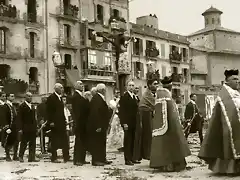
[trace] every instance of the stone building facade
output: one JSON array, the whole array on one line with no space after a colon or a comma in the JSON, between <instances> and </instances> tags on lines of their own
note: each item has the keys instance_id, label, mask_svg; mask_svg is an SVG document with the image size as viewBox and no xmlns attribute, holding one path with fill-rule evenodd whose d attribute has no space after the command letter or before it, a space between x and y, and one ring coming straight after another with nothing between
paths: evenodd
<instances>
[{"instance_id":1,"label":"stone building facade","mask_svg":"<svg viewBox=\"0 0 240 180\"><path fill-rule=\"evenodd\" d=\"M29 84L29 91L35 94L39 94L47 92L47 80L46 82L47 73L45 70L47 66L47 58L44 49L46 49L46 43L45 14L43 9L45 5L45 1L43 0L22 1L16 0L2 0L0 6L0 20L1 18L0 27L0 77L1 81L7 78L22 80Z\"/></svg>"},{"instance_id":2,"label":"stone building facade","mask_svg":"<svg viewBox=\"0 0 240 180\"><path fill-rule=\"evenodd\" d=\"M131 23L131 34L135 39L135 41L131 43L131 58L133 65L133 69L132 69L134 80L140 88L141 93L145 92L146 84L146 80L148 71L159 70L160 77L161 79L167 76L174 74L173 81L173 96L177 101L178 104L183 106L189 101L189 97L191 88L190 83L190 71L189 48L189 43L186 37L184 36L161 30L158 27L158 19L155 15L151 15L140 17L136 19L136 24Z\"/></svg>"}]
</instances>

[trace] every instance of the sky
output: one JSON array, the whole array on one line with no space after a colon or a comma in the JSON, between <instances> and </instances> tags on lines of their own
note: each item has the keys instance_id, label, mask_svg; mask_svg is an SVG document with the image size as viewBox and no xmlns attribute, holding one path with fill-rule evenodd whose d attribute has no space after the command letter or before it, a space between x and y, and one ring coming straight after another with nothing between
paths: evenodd
<instances>
[{"instance_id":1,"label":"sky","mask_svg":"<svg viewBox=\"0 0 240 180\"><path fill-rule=\"evenodd\" d=\"M168 31L174 33L185 35L188 35L200 29L204 28L204 20L201 14L206 10L212 6L222 11L223 13L221 17L222 21L222 26L240 32L240 19L239 21L240 13L240 0L131 0L129 5L130 9L130 22L136 22L136 17L152 14L156 14L158 18L159 22L159 29Z\"/></svg>"}]
</instances>

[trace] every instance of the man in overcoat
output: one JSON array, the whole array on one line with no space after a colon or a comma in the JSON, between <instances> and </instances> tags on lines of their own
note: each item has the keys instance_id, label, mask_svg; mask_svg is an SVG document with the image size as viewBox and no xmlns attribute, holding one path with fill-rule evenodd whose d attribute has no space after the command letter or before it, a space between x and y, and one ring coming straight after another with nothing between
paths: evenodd
<instances>
[{"instance_id":1,"label":"man in overcoat","mask_svg":"<svg viewBox=\"0 0 240 180\"><path fill-rule=\"evenodd\" d=\"M69 159L69 149L68 138L66 128L66 121L64 113L64 105L62 101L63 87L60 83L56 83L54 87L55 92L50 95L47 100L46 104L47 108L46 107L47 113L47 118L51 131L51 151L52 155L51 157L51 161L55 163L60 163L57 159L57 151L58 149L62 149L63 154L64 162L67 162Z\"/></svg>"}]
</instances>

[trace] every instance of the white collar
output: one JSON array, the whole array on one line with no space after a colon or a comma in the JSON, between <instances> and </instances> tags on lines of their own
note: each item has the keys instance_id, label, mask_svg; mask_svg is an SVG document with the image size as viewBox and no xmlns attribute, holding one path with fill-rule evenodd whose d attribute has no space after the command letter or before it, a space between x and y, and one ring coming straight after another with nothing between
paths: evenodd
<instances>
[{"instance_id":1,"label":"white collar","mask_svg":"<svg viewBox=\"0 0 240 180\"><path fill-rule=\"evenodd\" d=\"M0 105L4 105L6 103L4 101L0 100Z\"/></svg>"},{"instance_id":2,"label":"white collar","mask_svg":"<svg viewBox=\"0 0 240 180\"><path fill-rule=\"evenodd\" d=\"M191 100L190 101L191 103L195 105L197 103L195 101Z\"/></svg>"},{"instance_id":3,"label":"white collar","mask_svg":"<svg viewBox=\"0 0 240 180\"><path fill-rule=\"evenodd\" d=\"M98 93L103 99L105 102L105 98L102 94Z\"/></svg>"},{"instance_id":4,"label":"white collar","mask_svg":"<svg viewBox=\"0 0 240 180\"><path fill-rule=\"evenodd\" d=\"M61 102L61 95L60 95L55 92L55 93Z\"/></svg>"},{"instance_id":5,"label":"white collar","mask_svg":"<svg viewBox=\"0 0 240 180\"><path fill-rule=\"evenodd\" d=\"M232 89L231 87L226 84L223 84L223 85L229 93L232 98L239 97L240 95L240 93L236 90Z\"/></svg>"},{"instance_id":6,"label":"white collar","mask_svg":"<svg viewBox=\"0 0 240 180\"><path fill-rule=\"evenodd\" d=\"M11 106L13 106L12 102L11 102L8 100L5 102Z\"/></svg>"},{"instance_id":7,"label":"white collar","mask_svg":"<svg viewBox=\"0 0 240 180\"><path fill-rule=\"evenodd\" d=\"M26 101L25 102L30 109L32 109L32 107L31 103L30 103Z\"/></svg>"},{"instance_id":8,"label":"white collar","mask_svg":"<svg viewBox=\"0 0 240 180\"><path fill-rule=\"evenodd\" d=\"M83 96L83 92L78 91L80 90L74 90L81 96Z\"/></svg>"},{"instance_id":9,"label":"white collar","mask_svg":"<svg viewBox=\"0 0 240 180\"><path fill-rule=\"evenodd\" d=\"M134 97L134 94L132 93L133 92L127 91L132 98Z\"/></svg>"}]
</instances>

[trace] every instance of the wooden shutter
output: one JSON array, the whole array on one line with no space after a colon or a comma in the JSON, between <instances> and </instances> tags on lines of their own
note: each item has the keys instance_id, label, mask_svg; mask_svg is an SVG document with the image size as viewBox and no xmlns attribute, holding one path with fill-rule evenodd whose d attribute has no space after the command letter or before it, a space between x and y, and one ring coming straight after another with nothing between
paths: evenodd
<instances>
[{"instance_id":1,"label":"wooden shutter","mask_svg":"<svg viewBox=\"0 0 240 180\"><path fill-rule=\"evenodd\" d=\"M139 54L142 55L143 53L143 40L139 38Z\"/></svg>"},{"instance_id":2,"label":"wooden shutter","mask_svg":"<svg viewBox=\"0 0 240 180\"><path fill-rule=\"evenodd\" d=\"M137 77L137 71L136 66L136 62L133 62L133 66L134 76Z\"/></svg>"},{"instance_id":3,"label":"wooden shutter","mask_svg":"<svg viewBox=\"0 0 240 180\"><path fill-rule=\"evenodd\" d=\"M161 57L165 58L165 44L161 44Z\"/></svg>"},{"instance_id":4,"label":"wooden shutter","mask_svg":"<svg viewBox=\"0 0 240 180\"><path fill-rule=\"evenodd\" d=\"M133 54L136 55L137 54L136 43L138 43L133 41L132 44L133 42Z\"/></svg>"},{"instance_id":5,"label":"wooden shutter","mask_svg":"<svg viewBox=\"0 0 240 180\"><path fill-rule=\"evenodd\" d=\"M140 71L141 69L140 77L143 78L144 76L144 64L142 63L140 63Z\"/></svg>"}]
</instances>

